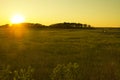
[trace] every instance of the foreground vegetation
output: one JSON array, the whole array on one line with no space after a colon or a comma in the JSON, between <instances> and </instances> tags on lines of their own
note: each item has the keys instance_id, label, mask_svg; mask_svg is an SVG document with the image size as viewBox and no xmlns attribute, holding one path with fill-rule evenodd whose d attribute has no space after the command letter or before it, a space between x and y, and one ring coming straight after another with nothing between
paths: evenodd
<instances>
[{"instance_id":1,"label":"foreground vegetation","mask_svg":"<svg viewBox=\"0 0 120 80\"><path fill-rule=\"evenodd\" d=\"M0 72L0 80L34 80L33 77L33 75L34 69L29 66L28 68L21 68L18 70L11 70L10 66L8 65L6 66L1 66L2 68Z\"/></svg>"},{"instance_id":2,"label":"foreground vegetation","mask_svg":"<svg viewBox=\"0 0 120 80\"><path fill-rule=\"evenodd\" d=\"M78 78L79 72L80 68L79 70L79 65L76 63L72 63L74 64L70 63L66 65L62 64L59 64L55 67L51 73L50 78L52 80L77 80ZM0 75L0 80L34 80L33 77L34 69L30 66L27 68L21 68L18 70L11 70L10 66L9 65L7 66L0 66L2 67Z\"/></svg>"},{"instance_id":3,"label":"foreground vegetation","mask_svg":"<svg viewBox=\"0 0 120 80\"><path fill-rule=\"evenodd\" d=\"M11 27L13 28L0 28L0 66L9 65L11 66L10 71L13 71L11 72L17 71L17 74L21 72L21 69L24 69L26 71L28 70L28 66L32 66L30 70L33 69L32 78L30 79L39 80L58 80L59 77L59 80L89 80L119 80L120 78L120 29L114 28L84 29L37 29L39 30L32 29L22 28L24 27L15 28ZM70 73L66 74L67 70L71 72ZM75 79L71 76L76 76ZM67 66L70 65L69 67ZM69 77L68 76L72 75Z\"/></svg>"}]
</instances>

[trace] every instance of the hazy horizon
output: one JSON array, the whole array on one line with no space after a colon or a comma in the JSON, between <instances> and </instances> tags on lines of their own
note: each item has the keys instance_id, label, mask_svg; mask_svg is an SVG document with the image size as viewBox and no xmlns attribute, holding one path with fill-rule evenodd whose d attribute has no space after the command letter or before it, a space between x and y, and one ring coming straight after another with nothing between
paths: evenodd
<instances>
[{"instance_id":1,"label":"hazy horizon","mask_svg":"<svg viewBox=\"0 0 120 80\"><path fill-rule=\"evenodd\" d=\"M119 11L120 4L119 6L120 1L118 0L108 0L110 1L104 0L0 0L0 14L1 12L0 19L0 25L9 24L11 16L15 15L16 14L22 14L25 18L25 22L35 23L39 23L44 25L48 25L56 23L67 22L71 22L82 23L89 24L96 27L119 27L120 25L120 9Z\"/></svg>"}]
</instances>

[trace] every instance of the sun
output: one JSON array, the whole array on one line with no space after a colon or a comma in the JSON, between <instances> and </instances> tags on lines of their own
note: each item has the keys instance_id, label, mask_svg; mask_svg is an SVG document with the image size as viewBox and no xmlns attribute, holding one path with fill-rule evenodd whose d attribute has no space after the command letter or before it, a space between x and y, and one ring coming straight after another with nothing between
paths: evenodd
<instances>
[{"instance_id":1,"label":"sun","mask_svg":"<svg viewBox=\"0 0 120 80\"><path fill-rule=\"evenodd\" d=\"M22 15L18 14L16 15L14 15L10 20L12 24L17 24L22 23L26 20L25 19Z\"/></svg>"}]
</instances>

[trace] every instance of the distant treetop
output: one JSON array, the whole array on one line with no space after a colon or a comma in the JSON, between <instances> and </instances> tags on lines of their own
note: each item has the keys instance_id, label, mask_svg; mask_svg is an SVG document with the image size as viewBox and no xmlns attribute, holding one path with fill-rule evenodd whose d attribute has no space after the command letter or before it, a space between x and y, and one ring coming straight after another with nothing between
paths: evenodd
<instances>
[{"instance_id":1,"label":"distant treetop","mask_svg":"<svg viewBox=\"0 0 120 80\"><path fill-rule=\"evenodd\" d=\"M65 23L59 23L50 25L49 27L54 28L65 28L67 29L72 28L76 28L74 29L78 28L77 29L81 28L79 29L84 28L92 28L92 26L87 24L75 23L63 22Z\"/></svg>"}]
</instances>

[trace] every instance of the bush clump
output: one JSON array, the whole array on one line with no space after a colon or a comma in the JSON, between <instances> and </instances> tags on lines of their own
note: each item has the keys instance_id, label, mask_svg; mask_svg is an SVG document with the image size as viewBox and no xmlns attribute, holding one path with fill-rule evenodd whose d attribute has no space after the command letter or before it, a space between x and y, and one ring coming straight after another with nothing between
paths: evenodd
<instances>
[{"instance_id":1,"label":"bush clump","mask_svg":"<svg viewBox=\"0 0 120 80\"><path fill-rule=\"evenodd\" d=\"M0 80L34 80L33 77L33 75L34 69L30 66L26 68L21 68L17 70L13 70L13 72L10 68L10 66L5 67L4 65L3 67L0 71Z\"/></svg>"},{"instance_id":2,"label":"bush clump","mask_svg":"<svg viewBox=\"0 0 120 80\"><path fill-rule=\"evenodd\" d=\"M52 80L78 80L79 70L79 65L76 63L67 63L69 64L64 65L66 64L58 64L53 70L52 74L50 75L51 79Z\"/></svg>"}]
</instances>

